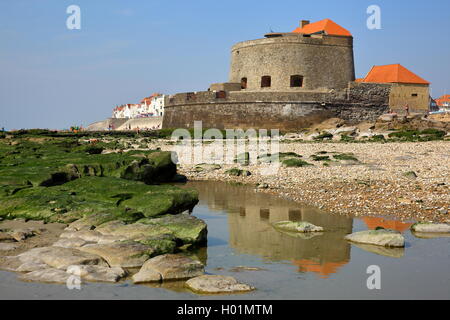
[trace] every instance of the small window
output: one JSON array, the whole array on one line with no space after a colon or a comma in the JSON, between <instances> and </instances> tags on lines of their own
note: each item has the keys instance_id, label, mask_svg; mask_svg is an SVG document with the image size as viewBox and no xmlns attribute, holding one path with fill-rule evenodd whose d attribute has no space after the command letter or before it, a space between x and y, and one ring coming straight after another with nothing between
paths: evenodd
<instances>
[{"instance_id":1,"label":"small window","mask_svg":"<svg viewBox=\"0 0 450 320\"><path fill-rule=\"evenodd\" d=\"M292 75L290 79L290 86L293 87L303 87L303 76L299 75Z\"/></svg>"},{"instance_id":2,"label":"small window","mask_svg":"<svg viewBox=\"0 0 450 320\"><path fill-rule=\"evenodd\" d=\"M224 91L217 91L216 94L216 99L225 99L226 97L226 92Z\"/></svg>"},{"instance_id":3,"label":"small window","mask_svg":"<svg viewBox=\"0 0 450 320\"><path fill-rule=\"evenodd\" d=\"M194 92L191 92L187 93L186 97L188 101L193 100L195 100L196 97Z\"/></svg>"},{"instance_id":4,"label":"small window","mask_svg":"<svg viewBox=\"0 0 450 320\"><path fill-rule=\"evenodd\" d=\"M269 76L262 76L261 81L261 88L270 87L271 87L271 77Z\"/></svg>"},{"instance_id":5,"label":"small window","mask_svg":"<svg viewBox=\"0 0 450 320\"><path fill-rule=\"evenodd\" d=\"M418 94L417 93L413 93L412 96L413 97L418 97Z\"/></svg>"},{"instance_id":6,"label":"small window","mask_svg":"<svg viewBox=\"0 0 450 320\"><path fill-rule=\"evenodd\" d=\"M241 89L246 89L247 87L247 79L248 78L244 77L241 79Z\"/></svg>"}]
</instances>

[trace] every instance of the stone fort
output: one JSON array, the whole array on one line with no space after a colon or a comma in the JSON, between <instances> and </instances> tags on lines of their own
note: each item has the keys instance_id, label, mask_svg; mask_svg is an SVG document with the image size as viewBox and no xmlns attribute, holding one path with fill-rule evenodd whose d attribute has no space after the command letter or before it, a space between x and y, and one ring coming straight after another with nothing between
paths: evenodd
<instances>
[{"instance_id":1,"label":"stone fort","mask_svg":"<svg viewBox=\"0 0 450 320\"><path fill-rule=\"evenodd\" d=\"M333 117L338 117L349 122L372 121L390 109L390 97L394 83L384 83L355 81L355 73L353 47L353 38L350 32L329 19L313 23L303 20L298 28L288 33L268 33L261 39L241 42L234 45L231 50L231 66L229 74L229 82L212 84L207 91L181 93L165 96L165 115L163 121L163 128L192 128L195 121L202 121L204 128L230 129L235 128L258 128L288 130L307 128L314 124ZM415 84L409 83L411 90L415 90ZM417 86L424 86L428 89L428 85L418 83ZM416 108L413 104L413 109L427 108L423 106Z\"/></svg>"}]
</instances>

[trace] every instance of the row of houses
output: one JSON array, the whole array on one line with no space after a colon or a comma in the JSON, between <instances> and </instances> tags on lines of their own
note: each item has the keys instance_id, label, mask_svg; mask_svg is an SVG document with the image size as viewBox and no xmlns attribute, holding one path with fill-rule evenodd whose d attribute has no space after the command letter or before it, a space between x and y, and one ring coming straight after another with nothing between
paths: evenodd
<instances>
[{"instance_id":1,"label":"row of houses","mask_svg":"<svg viewBox=\"0 0 450 320\"><path fill-rule=\"evenodd\" d=\"M136 118L159 117L163 117L164 113L164 95L157 93L152 94L152 95L141 100L140 104L128 104L117 106L113 110L112 118Z\"/></svg>"},{"instance_id":2,"label":"row of houses","mask_svg":"<svg viewBox=\"0 0 450 320\"><path fill-rule=\"evenodd\" d=\"M450 95L444 95L437 99L435 99L435 101L437 106L442 110L450 112Z\"/></svg>"}]
</instances>

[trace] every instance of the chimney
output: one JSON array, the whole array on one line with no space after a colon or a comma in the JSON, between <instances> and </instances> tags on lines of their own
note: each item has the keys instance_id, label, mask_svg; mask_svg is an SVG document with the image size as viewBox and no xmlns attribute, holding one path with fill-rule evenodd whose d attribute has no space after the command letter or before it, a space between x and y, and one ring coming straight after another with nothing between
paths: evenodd
<instances>
[{"instance_id":1,"label":"chimney","mask_svg":"<svg viewBox=\"0 0 450 320\"><path fill-rule=\"evenodd\" d=\"M300 24L301 28L303 28L307 25L311 23L310 22L309 20L301 20Z\"/></svg>"}]
</instances>

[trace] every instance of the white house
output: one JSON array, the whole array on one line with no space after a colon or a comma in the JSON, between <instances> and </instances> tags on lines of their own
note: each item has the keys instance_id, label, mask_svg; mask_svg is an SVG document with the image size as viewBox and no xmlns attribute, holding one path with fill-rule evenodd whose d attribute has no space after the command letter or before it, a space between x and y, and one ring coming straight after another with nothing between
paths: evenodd
<instances>
[{"instance_id":1,"label":"white house","mask_svg":"<svg viewBox=\"0 0 450 320\"><path fill-rule=\"evenodd\" d=\"M157 93L155 93L150 96L145 98L138 104L127 104L119 106L113 109L112 118L133 118L156 117L162 117L164 114L164 95Z\"/></svg>"},{"instance_id":2,"label":"white house","mask_svg":"<svg viewBox=\"0 0 450 320\"><path fill-rule=\"evenodd\" d=\"M141 101L141 106L142 116L153 117L162 117L164 113L164 95L157 93L155 93L150 96L145 98Z\"/></svg>"}]
</instances>

